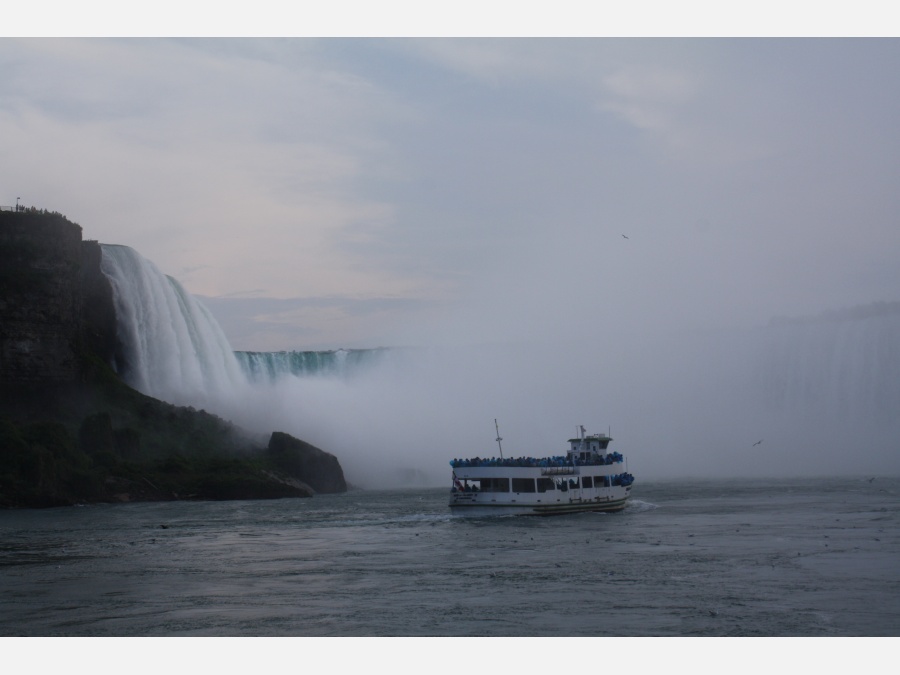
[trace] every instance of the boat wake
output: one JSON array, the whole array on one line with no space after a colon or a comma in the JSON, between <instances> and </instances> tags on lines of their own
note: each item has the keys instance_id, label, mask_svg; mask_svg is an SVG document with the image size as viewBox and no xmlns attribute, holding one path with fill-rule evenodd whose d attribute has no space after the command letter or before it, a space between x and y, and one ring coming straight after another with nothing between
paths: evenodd
<instances>
[{"instance_id":1,"label":"boat wake","mask_svg":"<svg viewBox=\"0 0 900 675\"><path fill-rule=\"evenodd\" d=\"M631 513L639 513L657 509L660 506L640 500L631 499L626 505L624 511Z\"/></svg>"}]
</instances>

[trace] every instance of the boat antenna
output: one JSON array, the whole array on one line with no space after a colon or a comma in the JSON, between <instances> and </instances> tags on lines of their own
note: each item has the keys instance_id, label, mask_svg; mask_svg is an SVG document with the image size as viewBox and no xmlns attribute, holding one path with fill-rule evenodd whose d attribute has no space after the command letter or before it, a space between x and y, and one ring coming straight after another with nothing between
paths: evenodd
<instances>
[{"instance_id":1,"label":"boat antenna","mask_svg":"<svg viewBox=\"0 0 900 675\"><path fill-rule=\"evenodd\" d=\"M502 439L500 436L498 423L495 417L495 427L497 435L496 442L498 443L498 447L500 452L500 458L503 459L502 451L502 447L501 443Z\"/></svg>"}]
</instances>

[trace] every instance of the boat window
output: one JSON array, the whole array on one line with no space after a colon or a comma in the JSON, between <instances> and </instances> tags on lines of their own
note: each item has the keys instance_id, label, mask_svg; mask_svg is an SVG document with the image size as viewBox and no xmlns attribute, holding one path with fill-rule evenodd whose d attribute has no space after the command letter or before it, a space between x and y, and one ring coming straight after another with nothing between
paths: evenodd
<instances>
[{"instance_id":1,"label":"boat window","mask_svg":"<svg viewBox=\"0 0 900 675\"><path fill-rule=\"evenodd\" d=\"M563 478L557 482L557 489L564 491L578 489L579 485L578 478Z\"/></svg>"},{"instance_id":2,"label":"boat window","mask_svg":"<svg viewBox=\"0 0 900 675\"><path fill-rule=\"evenodd\" d=\"M509 478L483 478L480 480L481 486L481 492L509 492Z\"/></svg>"},{"instance_id":3,"label":"boat window","mask_svg":"<svg viewBox=\"0 0 900 675\"><path fill-rule=\"evenodd\" d=\"M590 476L583 476L581 480L582 480L582 487L587 488L592 488L593 486L593 478Z\"/></svg>"},{"instance_id":4,"label":"boat window","mask_svg":"<svg viewBox=\"0 0 900 675\"><path fill-rule=\"evenodd\" d=\"M480 491L480 481L476 480L464 480L462 489L457 491L468 492L476 492Z\"/></svg>"},{"instance_id":5,"label":"boat window","mask_svg":"<svg viewBox=\"0 0 900 675\"><path fill-rule=\"evenodd\" d=\"M537 478L537 492L542 493L547 491L551 491L555 489L554 481L550 478Z\"/></svg>"},{"instance_id":6,"label":"boat window","mask_svg":"<svg viewBox=\"0 0 900 675\"><path fill-rule=\"evenodd\" d=\"M512 492L531 493L535 492L535 482L533 478L512 478Z\"/></svg>"}]
</instances>

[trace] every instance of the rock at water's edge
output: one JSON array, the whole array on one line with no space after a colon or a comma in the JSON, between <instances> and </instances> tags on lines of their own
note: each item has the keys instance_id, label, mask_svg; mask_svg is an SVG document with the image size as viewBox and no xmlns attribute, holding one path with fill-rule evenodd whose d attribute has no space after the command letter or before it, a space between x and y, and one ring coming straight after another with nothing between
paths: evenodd
<instances>
[{"instance_id":1,"label":"rock at water's edge","mask_svg":"<svg viewBox=\"0 0 900 675\"><path fill-rule=\"evenodd\" d=\"M272 432L267 451L272 462L280 470L308 485L318 493L340 493L348 491L342 469L336 457L304 441L295 438L283 432Z\"/></svg>"}]
</instances>

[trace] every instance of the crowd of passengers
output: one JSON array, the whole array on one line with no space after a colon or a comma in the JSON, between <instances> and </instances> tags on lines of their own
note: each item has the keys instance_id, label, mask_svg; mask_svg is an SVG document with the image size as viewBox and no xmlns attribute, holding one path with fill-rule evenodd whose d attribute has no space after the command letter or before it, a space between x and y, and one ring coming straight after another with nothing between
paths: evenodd
<instances>
[{"instance_id":1,"label":"crowd of passengers","mask_svg":"<svg viewBox=\"0 0 900 675\"><path fill-rule=\"evenodd\" d=\"M591 460L570 459L566 456L555 456L547 458L520 457L516 458L489 458L455 459L451 460L450 464L452 468L469 467L559 467L577 465L581 466L608 465L623 461L623 457L618 451L601 456L595 456Z\"/></svg>"}]
</instances>

